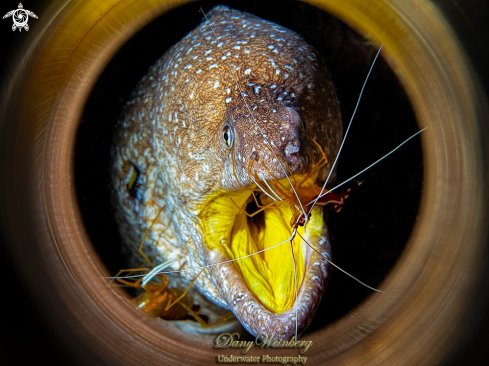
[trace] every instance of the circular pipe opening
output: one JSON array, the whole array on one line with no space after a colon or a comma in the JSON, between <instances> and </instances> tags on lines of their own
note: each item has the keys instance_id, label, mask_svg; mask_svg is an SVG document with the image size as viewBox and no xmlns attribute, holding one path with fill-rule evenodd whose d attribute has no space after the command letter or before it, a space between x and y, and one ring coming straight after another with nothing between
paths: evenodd
<instances>
[{"instance_id":1,"label":"circular pipe opening","mask_svg":"<svg viewBox=\"0 0 489 366\"><path fill-rule=\"evenodd\" d=\"M117 52L100 76L84 108L77 136L75 155L75 187L84 224L91 241L111 275L115 276L119 270L129 268L112 210L110 173L111 167L110 153L115 126L120 116L122 108L136 84L165 51L199 25L203 16L200 7L206 12L217 4L205 2L185 5L163 15L142 29ZM349 199L340 213L332 213L328 221L332 241L334 263L371 286L378 287L395 263L407 242L415 221L420 198L422 175L421 147L417 139L406 145L400 152L358 178L365 183ZM238 4L231 2L225 5L247 11L271 21L280 21L282 25L297 32L319 51L331 72L340 103L345 132L351 117L361 88L377 51L371 43L341 21L327 13L307 4L289 1L281 3L281 11L271 11L278 6L276 2L262 2L258 4ZM401 85L385 61L380 57L371 76L351 132L338 165L337 183L344 181L372 163L417 131L413 110ZM334 271L315 319L305 334L316 331L346 315L370 295L371 291L342 273ZM168 35L162 41L161 34Z\"/></svg>"},{"instance_id":2,"label":"circular pipe opening","mask_svg":"<svg viewBox=\"0 0 489 366\"><path fill-rule=\"evenodd\" d=\"M211 342L177 331L163 323L156 324L142 315L103 278L108 272L99 260L85 229L76 198L74 158L76 131L89 95L100 75L119 48L137 31L156 17L175 7L178 2L138 1L119 1L68 3L59 13L39 43L23 79L17 79L18 101L13 99L4 113L15 123L4 129L2 160L16 163L15 167L5 164L10 180L1 182L10 195L3 198L10 217L3 220L7 238L21 250L37 255L19 260L19 271L29 276L29 285L48 317L67 338L81 359L130 364L168 362L215 363L215 353ZM428 359L439 360L446 356L456 339L480 278L486 233L487 194L482 185L484 160L479 138L481 107L470 69L450 30L430 3L419 0L414 8L397 1L371 3L349 0L339 4L333 1L310 2L328 11L369 36L377 44L385 42L384 55L405 87L420 127L429 127L422 137L424 177L422 198L417 222L406 249L382 286L385 293L372 295L358 308L339 321L310 333L305 337L315 344L308 352L309 362L380 364L416 364ZM31 229L20 228L19 221Z\"/></svg>"}]
</instances>

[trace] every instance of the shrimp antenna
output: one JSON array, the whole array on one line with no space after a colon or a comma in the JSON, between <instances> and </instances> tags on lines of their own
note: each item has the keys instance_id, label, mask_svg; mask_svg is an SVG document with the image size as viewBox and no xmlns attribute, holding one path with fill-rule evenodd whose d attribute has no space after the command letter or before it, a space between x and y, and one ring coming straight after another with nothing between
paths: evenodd
<instances>
[{"instance_id":1,"label":"shrimp antenna","mask_svg":"<svg viewBox=\"0 0 489 366\"><path fill-rule=\"evenodd\" d=\"M221 50L223 57L227 62L230 71L235 81L236 85L245 104L254 122L258 128L266 144L278 160L279 164L289 183L299 203L301 209L304 215L306 222L308 221L308 215L307 215L299 197L283 165L282 164L281 160L273 150L270 145L266 136L261 128L258 123L251 109L246 101L245 93L243 93L236 76L232 68L228 58L225 53L222 47L219 43L219 38L202 8L200 9L208 23L213 33L217 43L217 45Z\"/></svg>"},{"instance_id":2,"label":"shrimp antenna","mask_svg":"<svg viewBox=\"0 0 489 366\"><path fill-rule=\"evenodd\" d=\"M294 269L294 279L295 299L295 342L297 342L298 334L298 313L297 294L297 281L296 264L294 252L292 243L291 239L290 244L292 257Z\"/></svg>"},{"instance_id":3,"label":"shrimp antenna","mask_svg":"<svg viewBox=\"0 0 489 366\"><path fill-rule=\"evenodd\" d=\"M158 274L169 274L185 272L193 270L199 270L224 264L236 261L256 255L279 246L285 243L292 241L297 233L303 241L315 251L326 259L330 264L361 284L370 289L377 292L383 292L379 290L367 285L332 262L328 258L318 251L302 237L295 226L292 232L291 236L287 239L274 245L259 251L237 258L221 262L203 266L189 268L181 270L165 271L158 271L163 269L173 263L174 261L170 260L157 266L150 272L146 274L126 276L104 277L107 279L125 279L145 277L153 277ZM150 279L144 279L145 283ZM140 269L143 270L148 270L146 269ZM295 265L294 270L295 272ZM295 258L294 261L295 264Z\"/></svg>"},{"instance_id":4,"label":"shrimp antenna","mask_svg":"<svg viewBox=\"0 0 489 366\"><path fill-rule=\"evenodd\" d=\"M383 293L383 291L374 288L370 286L369 286L358 279L341 268L328 259L325 255L321 253L305 240L299 232L297 232L297 233L304 242L317 253L327 260L327 262L347 275L359 283L368 288L371 290L381 293Z\"/></svg>"},{"instance_id":5,"label":"shrimp antenna","mask_svg":"<svg viewBox=\"0 0 489 366\"><path fill-rule=\"evenodd\" d=\"M321 194L314 200L310 202L305 206L307 206L311 204L315 204L318 199L324 196L330 192L343 185L355 178L375 165L393 153L409 141L427 129L429 127L425 127L425 128L419 131L411 136L395 148L385 155L380 158L376 161L358 173L349 178L331 189Z\"/></svg>"},{"instance_id":6,"label":"shrimp antenna","mask_svg":"<svg viewBox=\"0 0 489 366\"><path fill-rule=\"evenodd\" d=\"M173 263L173 260L168 261L157 266L150 272L146 274L140 275L105 277L107 279L125 279L145 277L143 281L146 283L157 274L170 274L184 272L212 267L240 260L267 251L285 243L290 242L294 239L296 234L311 248L320 255L325 258L326 261L359 283L371 290L376 292L383 293L383 291L377 289L369 286L344 270L330 260L323 254L321 253L303 238L302 236L295 227L289 238L270 247L245 256L209 265L190 268L182 270L166 271L160 271ZM292 248L292 252L294 264L294 274L296 277L295 266L295 259ZM296 306L296 338L297 336L297 308ZM140 269L144 271L148 269ZM297 290L297 283L296 285L296 292ZM297 292L296 294L296 301L297 299Z\"/></svg>"},{"instance_id":7,"label":"shrimp antenna","mask_svg":"<svg viewBox=\"0 0 489 366\"><path fill-rule=\"evenodd\" d=\"M362 96L368 80L378 57L383 47L383 43L382 43L373 61L369 71L366 78L364 82L360 93L353 113L348 125L347 130L344 136L339 150L337 155L331 168L328 176L318 196L315 200L313 204L308 213L309 214L311 213L317 201L324 191L326 186L330 179L336 165L338 161L345 142L357 110L359 106Z\"/></svg>"},{"instance_id":8,"label":"shrimp antenna","mask_svg":"<svg viewBox=\"0 0 489 366\"><path fill-rule=\"evenodd\" d=\"M256 252L237 258L221 262L208 265L189 268L181 270L178 270L161 272L153 271L157 268L155 267L151 272L152 277L157 274L168 274L185 272L193 270L203 269L220 265L236 261L256 255L279 246L292 240L293 240L297 232L297 228L294 228L290 237L287 239L274 245ZM148 274L125 276L104 277L106 279L124 279L144 277L150 275ZM164 266L164 264L158 266L162 266L160 268ZM143 270L148 270L146 269L140 269Z\"/></svg>"}]
</instances>

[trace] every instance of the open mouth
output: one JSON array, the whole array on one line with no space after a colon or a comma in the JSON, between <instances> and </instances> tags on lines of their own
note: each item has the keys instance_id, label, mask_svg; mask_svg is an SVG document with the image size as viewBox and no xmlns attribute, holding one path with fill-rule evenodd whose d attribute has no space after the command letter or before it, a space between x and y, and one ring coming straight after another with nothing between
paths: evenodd
<instances>
[{"instance_id":1,"label":"open mouth","mask_svg":"<svg viewBox=\"0 0 489 366\"><path fill-rule=\"evenodd\" d=\"M323 218L323 211L321 207L315 207L312 211L306 228L295 224L297 211L302 209L298 203L288 202L279 192L273 197L272 189L245 189L229 192L219 191L210 198L199 215L205 237L205 244L209 252L213 252L226 261L233 261L225 267L243 281L246 288L261 306L273 314L284 314L298 306L305 292L305 287L311 288L311 284L307 284L308 269L320 259L319 255L309 247L308 243L316 247L322 240L326 227ZM312 191L317 189L315 176L302 183L303 176L296 175L276 182L284 191L293 192L289 182L300 182L302 191ZM219 291L236 315L236 304L227 300L222 285ZM303 205L306 212L309 208ZM297 233L293 230L297 227Z\"/></svg>"}]
</instances>

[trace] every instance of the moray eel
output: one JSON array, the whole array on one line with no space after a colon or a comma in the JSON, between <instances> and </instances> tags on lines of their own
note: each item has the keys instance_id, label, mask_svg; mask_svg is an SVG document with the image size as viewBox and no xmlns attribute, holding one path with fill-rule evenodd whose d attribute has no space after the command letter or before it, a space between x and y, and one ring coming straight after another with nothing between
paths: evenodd
<instances>
[{"instance_id":1,"label":"moray eel","mask_svg":"<svg viewBox=\"0 0 489 366\"><path fill-rule=\"evenodd\" d=\"M210 11L199 26L165 53L141 80L124 108L113 145L113 175L116 214L124 240L135 258L141 259L137 248L146 230L151 227L143 248L146 254L157 262L174 260L171 270L185 270L171 280L183 287L199 274L197 267L219 263L251 254L285 240L291 236L292 205L285 202L273 204L253 217L247 216L263 205L272 202L268 188L272 183L290 193L290 184L299 181L321 158L320 145L329 162L303 185L319 186L323 183L337 154L342 133L340 112L334 87L324 63L316 51L295 32L247 13L219 6ZM293 241L296 272L289 242L253 256L207 268L198 277L195 285L200 293L219 306L230 309L245 328L254 335L264 333L277 335L276 339L288 340L296 334L296 314L299 335L309 325L322 297L331 269L327 261L296 237ZM330 257L330 246L323 208L315 207L306 230L299 228L301 235L322 254ZM297 273L297 298L295 288L294 273ZM250 186L258 190L252 193Z\"/></svg>"}]
</instances>

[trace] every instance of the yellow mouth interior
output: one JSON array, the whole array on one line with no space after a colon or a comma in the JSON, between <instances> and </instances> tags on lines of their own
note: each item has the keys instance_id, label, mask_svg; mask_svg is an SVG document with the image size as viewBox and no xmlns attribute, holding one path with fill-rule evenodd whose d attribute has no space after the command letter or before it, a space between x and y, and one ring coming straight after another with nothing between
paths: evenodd
<instances>
[{"instance_id":1,"label":"yellow mouth interior","mask_svg":"<svg viewBox=\"0 0 489 366\"><path fill-rule=\"evenodd\" d=\"M308 247L297 234L292 241L294 260L292 256L291 242L287 240L291 237L293 229L290 224L292 213L289 202L276 203L252 217L247 216L259 209L249 188L231 192L220 191L211 197L199 215L205 236L205 244L210 250L219 249L228 260L242 258L232 263L255 297L269 310L279 314L292 307L296 298L295 275L297 279L297 295L305 278L307 259ZM324 225L321 207L314 207L306 232L302 226L296 231L312 244L310 239L322 234ZM273 201L263 193L257 193L258 205L267 205ZM280 181L283 186L290 189L289 180L285 179ZM264 251L251 256L247 256L260 251ZM267 251L262 250L273 247ZM300 181L300 176L295 178ZM274 245L286 241L280 245Z\"/></svg>"}]
</instances>

